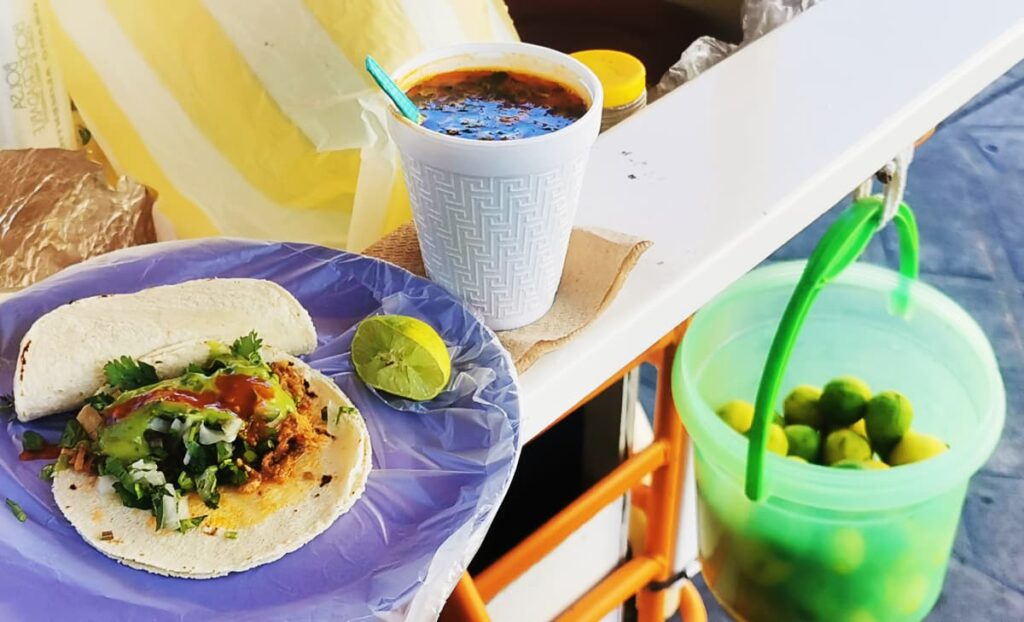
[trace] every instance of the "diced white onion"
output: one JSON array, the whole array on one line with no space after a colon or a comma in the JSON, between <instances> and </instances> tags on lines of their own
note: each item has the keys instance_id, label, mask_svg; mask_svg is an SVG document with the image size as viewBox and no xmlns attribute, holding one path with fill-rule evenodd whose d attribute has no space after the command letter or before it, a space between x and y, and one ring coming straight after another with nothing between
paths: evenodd
<instances>
[{"instance_id":1,"label":"diced white onion","mask_svg":"<svg viewBox=\"0 0 1024 622\"><path fill-rule=\"evenodd\" d=\"M178 510L178 514L179 520L184 520L190 518L190 512L188 502L186 498L179 498L177 506Z\"/></svg>"},{"instance_id":2,"label":"diced white onion","mask_svg":"<svg viewBox=\"0 0 1024 622\"><path fill-rule=\"evenodd\" d=\"M226 434L222 431L215 431L208 428L205 424L201 424L199 429L198 440L200 444L206 445L210 445L226 439Z\"/></svg>"},{"instance_id":3,"label":"diced white onion","mask_svg":"<svg viewBox=\"0 0 1024 622\"><path fill-rule=\"evenodd\" d=\"M153 486L162 486L166 484L166 479L162 472L158 471L131 471L131 477L133 481L144 481Z\"/></svg>"},{"instance_id":4,"label":"diced white onion","mask_svg":"<svg viewBox=\"0 0 1024 622\"><path fill-rule=\"evenodd\" d=\"M213 430L209 428L204 424L200 426L198 438L200 444L209 445L219 442L233 442L237 437L238 432L241 428L242 422L240 418L234 417L222 423L222 430Z\"/></svg>"},{"instance_id":5,"label":"diced white onion","mask_svg":"<svg viewBox=\"0 0 1024 622\"><path fill-rule=\"evenodd\" d=\"M166 419L159 417L154 417L147 426L147 429L166 434L170 430L171 422Z\"/></svg>"},{"instance_id":6,"label":"diced white onion","mask_svg":"<svg viewBox=\"0 0 1024 622\"><path fill-rule=\"evenodd\" d=\"M184 420L175 418L171 423L169 430L176 435L181 436L185 429L186 425Z\"/></svg>"},{"instance_id":7,"label":"diced white onion","mask_svg":"<svg viewBox=\"0 0 1024 622\"><path fill-rule=\"evenodd\" d=\"M243 423L242 419L234 416L222 425L222 429L231 437L230 441L233 442L237 436L242 427Z\"/></svg>"},{"instance_id":8,"label":"diced white onion","mask_svg":"<svg viewBox=\"0 0 1024 622\"><path fill-rule=\"evenodd\" d=\"M115 493L113 485L117 480L111 475L98 476L97 483L97 489L101 495L102 494Z\"/></svg>"},{"instance_id":9,"label":"diced white onion","mask_svg":"<svg viewBox=\"0 0 1024 622\"><path fill-rule=\"evenodd\" d=\"M161 500L162 504L162 527L168 529L175 530L180 527L180 520L178 514L178 505L177 500L173 494L163 496Z\"/></svg>"},{"instance_id":10,"label":"diced white onion","mask_svg":"<svg viewBox=\"0 0 1024 622\"><path fill-rule=\"evenodd\" d=\"M156 463L151 461L147 461L144 459L139 459L130 465L130 469L138 471L155 471L157 467Z\"/></svg>"}]
</instances>

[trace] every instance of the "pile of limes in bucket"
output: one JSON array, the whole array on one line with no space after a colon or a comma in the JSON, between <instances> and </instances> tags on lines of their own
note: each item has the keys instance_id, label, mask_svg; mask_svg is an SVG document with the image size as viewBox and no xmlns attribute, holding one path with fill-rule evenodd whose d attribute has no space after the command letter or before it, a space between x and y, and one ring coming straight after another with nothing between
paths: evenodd
<instances>
[{"instance_id":1,"label":"pile of limes in bucket","mask_svg":"<svg viewBox=\"0 0 1024 622\"><path fill-rule=\"evenodd\" d=\"M753 620L834 620L842 622L880 622L887 619L909 620L926 611L942 581L957 517L942 514L944 499L930 500L900 510L899 519L875 512L875 520L852 519L847 512L826 507L816 510L817 520L805 520L795 529L790 516L796 505L751 502L738 487L729 484L726 472L698 463L696 474L699 488L698 505L703 566L708 585L738 618ZM768 450L818 469L831 468L858 470L886 469L925 460L945 452L949 447L939 438L912 430L913 408L907 397L893 390L873 394L865 382L845 375L829 382L822 388L802 384L790 391L769 426ZM752 425L754 406L738 399L722 405L716 414L735 431L745 435Z\"/></svg>"},{"instance_id":2,"label":"pile of limes in bucket","mask_svg":"<svg viewBox=\"0 0 1024 622\"><path fill-rule=\"evenodd\" d=\"M898 521L879 514L876 520L855 521L846 513L825 508L818 510L818 520L792 525L792 507L751 502L714 469L697 469L697 479L704 487L698 501L703 572L707 584L738 620L768 621L878 622L921 619L941 587L957 518L943 515L944 500L923 502L901 512Z\"/></svg>"},{"instance_id":3,"label":"pile of limes in bucket","mask_svg":"<svg viewBox=\"0 0 1024 622\"><path fill-rule=\"evenodd\" d=\"M842 376L831 381L822 388L806 385L795 387L783 401L783 414L776 413L769 428L768 451L799 461L831 467L860 470L878 470L917 462L939 455L948 449L948 445L936 436L912 431L913 408L910 401L899 392L888 390L873 395L866 382L851 376ZM721 406L716 413L724 422L742 435L750 430L754 415L754 405L741 400L733 400Z\"/></svg>"}]
</instances>

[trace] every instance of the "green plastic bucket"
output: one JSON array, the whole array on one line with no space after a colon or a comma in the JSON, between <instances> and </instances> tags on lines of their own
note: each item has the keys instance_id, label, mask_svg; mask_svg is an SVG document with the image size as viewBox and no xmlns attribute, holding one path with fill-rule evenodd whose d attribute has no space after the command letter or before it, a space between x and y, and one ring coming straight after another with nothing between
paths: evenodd
<instances>
[{"instance_id":1,"label":"green plastic bucket","mask_svg":"<svg viewBox=\"0 0 1024 622\"><path fill-rule=\"evenodd\" d=\"M734 398L754 401L770 345L806 262L792 262L759 269L746 276L697 313L678 351L672 375L675 402L694 444L699 514L699 548L706 581L718 600L737 618L751 620L817 620L861 622L922 619L933 606L941 590L968 482L990 455L1000 435L1005 415L1005 392L993 351L980 328L958 305L933 288L878 267L853 264L821 290L803 325L781 384L782 396L799 383L820 386L841 374L861 377L876 391L891 389L905 393L914 405L913 430L934 434L950 443L950 451L923 462L881 471L835 469L799 463L771 454L765 458L763 499L752 502L744 492L748 442L718 418L713 409ZM910 308L906 314L893 313L893 292L909 287Z\"/></svg>"}]
</instances>

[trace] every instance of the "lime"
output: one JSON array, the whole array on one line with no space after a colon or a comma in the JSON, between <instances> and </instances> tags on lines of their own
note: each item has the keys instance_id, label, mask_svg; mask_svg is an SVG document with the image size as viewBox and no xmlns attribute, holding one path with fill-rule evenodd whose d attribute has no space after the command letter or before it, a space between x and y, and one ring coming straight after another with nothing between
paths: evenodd
<instances>
[{"instance_id":1,"label":"lime","mask_svg":"<svg viewBox=\"0 0 1024 622\"><path fill-rule=\"evenodd\" d=\"M786 456L789 449L789 445L786 433L783 427L774 423L769 426L767 448L768 451L782 456Z\"/></svg>"},{"instance_id":2,"label":"lime","mask_svg":"<svg viewBox=\"0 0 1024 622\"><path fill-rule=\"evenodd\" d=\"M754 415L754 406L751 404L742 400L733 400L721 406L717 411L718 416L728 425L741 434L745 434L751 427Z\"/></svg>"},{"instance_id":3,"label":"lime","mask_svg":"<svg viewBox=\"0 0 1024 622\"><path fill-rule=\"evenodd\" d=\"M867 431L865 421L863 418L854 423L849 428L864 438L870 440Z\"/></svg>"},{"instance_id":4,"label":"lime","mask_svg":"<svg viewBox=\"0 0 1024 622\"><path fill-rule=\"evenodd\" d=\"M841 461L849 459L857 461L869 461L872 456L872 449L867 440L849 428L841 428L830 433L826 438L823 451L823 460L826 465L833 465Z\"/></svg>"},{"instance_id":5,"label":"lime","mask_svg":"<svg viewBox=\"0 0 1024 622\"><path fill-rule=\"evenodd\" d=\"M864 416L868 401L871 397L871 391L867 384L860 380L849 376L844 376L831 381L824 387L819 404L820 409L826 422L835 426L848 426L853 424Z\"/></svg>"},{"instance_id":6,"label":"lime","mask_svg":"<svg viewBox=\"0 0 1024 622\"><path fill-rule=\"evenodd\" d=\"M873 445L883 451L895 445L910 428L913 413L910 401L903 395L894 391L885 391L876 395L869 401L864 419L868 436Z\"/></svg>"},{"instance_id":7,"label":"lime","mask_svg":"<svg viewBox=\"0 0 1024 622\"><path fill-rule=\"evenodd\" d=\"M840 575L847 575L857 570L865 562L866 544L864 537L858 530L847 527L842 527L834 530L830 538L826 543L824 549L824 558L831 570Z\"/></svg>"},{"instance_id":8,"label":"lime","mask_svg":"<svg viewBox=\"0 0 1024 622\"><path fill-rule=\"evenodd\" d=\"M758 541L750 541L734 549L734 554L737 558L737 565L741 573L752 582L759 585L768 586L778 585L790 577L795 568L782 551L777 551L769 543Z\"/></svg>"},{"instance_id":9,"label":"lime","mask_svg":"<svg viewBox=\"0 0 1024 622\"><path fill-rule=\"evenodd\" d=\"M886 605L893 611L905 615L922 614L919 609L924 603L931 586L928 575L917 574L908 576L890 575L885 583Z\"/></svg>"},{"instance_id":10,"label":"lime","mask_svg":"<svg viewBox=\"0 0 1024 622\"><path fill-rule=\"evenodd\" d=\"M434 398L447 387L451 374L451 362L445 343L437 332L429 325L415 318L397 315L384 315L367 318L358 325L352 343L352 360L358 375L367 385L397 396L415 400L428 400Z\"/></svg>"},{"instance_id":11,"label":"lime","mask_svg":"<svg viewBox=\"0 0 1024 622\"><path fill-rule=\"evenodd\" d=\"M846 619L846 622L877 622L877 620L867 608L862 608L851 611Z\"/></svg>"},{"instance_id":12,"label":"lime","mask_svg":"<svg viewBox=\"0 0 1024 622\"><path fill-rule=\"evenodd\" d=\"M831 465L834 468L840 468L854 470L881 470L890 468L889 465L877 460L869 460L843 459Z\"/></svg>"},{"instance_id":13,"label":"lime","mask_svg":"<svg viewBox=\"0 0 1024 622\"><path fill-rule=\"evenodd\" d=\"M888 457L888 463L893 466L904 465L925 460L943 453L948 449L948 445L940 439L931 435L908 431L893 448Z\"/></svg>"},{"instance_id":14,"label":"lime","mask_svg":"<svg viewBox=\"0 0 1024 622\"><path fill-rule=\"evenodd\" d=\"M819 400L822 394L821 389L808 385L800 385L793 389L783 402L783 408L786 424L797 424L820 428L824 422L819 407Z\"/></svg>"},{"instance_id":15,"label":"lime","mask_svg":"<svg viewBox=\"0 0 1024 622\"><path fill-rule=\"evenodd\" d=\"M789 455L803 458L807 462L815 462L819 453L821 442L820 433L814 428L808 425L797 424L785 426L785 433L788 441Z\"/></svg>"}]
</instances>

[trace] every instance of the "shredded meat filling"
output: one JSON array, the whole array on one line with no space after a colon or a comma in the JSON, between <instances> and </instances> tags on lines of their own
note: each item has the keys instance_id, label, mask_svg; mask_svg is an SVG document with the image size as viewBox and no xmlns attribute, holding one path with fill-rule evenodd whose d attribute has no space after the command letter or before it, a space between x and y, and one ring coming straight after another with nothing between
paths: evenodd
<instances>
[{"instance_id":1,"label":"shredded meat filling","mask_svg":"<svg viewBox=\"0 0 1024 622\"><path fill-rule=\"evenodd\" d=\"M311 407L311 400L309 395L308 384L302 374L296 368L293 362L289 361L279 361L271 364L271 370L278 379L283 389L293 397L300 412Z\"/></svg>"},{"instance_id":2,"label":"shredded meat filling","mask_svg":"<svg viewBox=\"0 0 1024 622\"><path fill-rule=\"evenodd\" d=\"M270 366L285 390L294 397L297 407L297 414L284 420L278 428L276 436L276 444L273 450L264 456L260 465L259 473L261 480L282 480L291 476L298 458L308 449L323 443L320 429L323 424L318 413L314 412L313 402L308 385L303 376L291 362L276 362Z\"/></svg>"}]
</instances>

